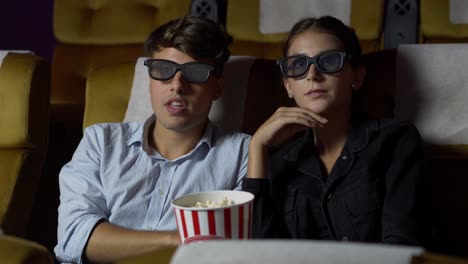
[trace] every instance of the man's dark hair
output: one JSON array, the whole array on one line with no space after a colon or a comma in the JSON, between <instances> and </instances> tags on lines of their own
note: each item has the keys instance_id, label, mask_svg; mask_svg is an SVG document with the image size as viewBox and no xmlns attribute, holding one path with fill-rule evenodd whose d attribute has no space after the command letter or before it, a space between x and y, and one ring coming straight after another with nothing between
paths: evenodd
<instances>
[{"instance_id":1,"label":"man's dark hair","mask_svg":"<svg viewBox=\"0 0 468 264\"><path fill-rule=\"evenodd\" d=\"M292 41L294 37L303 32L308 31L322 32L331 34L338 38L342 43L349 60L354 67L362 65L363 61L361 47L358 39L353 29L347 26L339 20L330 16L324 16L319 18L305 18L299 21L294 25L289 34L287 40L283 46L282 55L286 57Z\"/></svg>"},{"instance_id":2,"label":"man's dark hair","mask_svg":"<svg viewBox=\"0 0 468 264\"><path fill-rule=\"evenodd\" d=\"M232 41L232 37L227 34L220 26L213 21L203 17L189 16L185 16L178 19L172 20L164 24L156 29L150 34L145 43L145 49L148 57L152 57L154 52L160 51L165 48L175 48L185 53L198 60L203 59L211 60L218 69L222 72L224 64L228 59L230 55L229 45Z\"/></svg>"}]
</instances>

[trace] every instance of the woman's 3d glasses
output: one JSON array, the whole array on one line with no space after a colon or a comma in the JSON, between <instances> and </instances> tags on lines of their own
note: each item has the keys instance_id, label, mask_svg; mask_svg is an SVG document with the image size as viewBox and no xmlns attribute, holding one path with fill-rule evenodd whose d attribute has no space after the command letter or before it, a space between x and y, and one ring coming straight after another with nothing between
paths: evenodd
<instances>
[{"instance_id":1,"label":"woman's 3d glasses","mask_svg":"<svg viewBox=\"0 0 468 264\"><path fill-rule=\"evenodd\" d=\"M181 71L183 78L187 81L191 83L203 83L207 82L209 78L212 71L214 71L217 76L220 75L220 70L216 67L212 65L198 62L192 62L181 64L176 63L172 61L160 59L148 59L143 62L148 68L149 75L153 79L161 81L166 81L172 79L178 71Z\"/></svg>"},{"instance_id":2,"label":"woman's 3d glasses","mask_svg":"<svg viewBox=\"0 0 468 264\"><path fill-rule=\"evenodd\" d=\"M302 76L308 72L311 64L315 65L317 71L328 74L329 73L335 73L341 70L343 66L344 59L346 56L346 52L338 51L325 51L313 57L309 57L304 55L296 55L287 57L277 60L277 63L280 67L281 71L283 75L289 78L296 78Z\"/></svg>"}]
</instances>

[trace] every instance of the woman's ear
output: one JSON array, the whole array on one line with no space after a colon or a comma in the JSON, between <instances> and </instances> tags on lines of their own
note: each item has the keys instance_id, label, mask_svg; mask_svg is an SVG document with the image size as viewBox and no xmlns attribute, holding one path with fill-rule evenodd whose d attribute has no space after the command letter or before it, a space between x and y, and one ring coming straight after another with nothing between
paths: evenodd
<instances>
[{"instance_id":1,"label":"woman's ear","mask_svg":"<svg viewBox=\"0 0 468 264\"><path fill-rule=\"evenodd\" d=\"M362 86L364 82L366 74L366 68L362 65L354 69L354 76L355 74L354 80L352 86L353 90L359 90Z\"/></svg>"}]
</instances>

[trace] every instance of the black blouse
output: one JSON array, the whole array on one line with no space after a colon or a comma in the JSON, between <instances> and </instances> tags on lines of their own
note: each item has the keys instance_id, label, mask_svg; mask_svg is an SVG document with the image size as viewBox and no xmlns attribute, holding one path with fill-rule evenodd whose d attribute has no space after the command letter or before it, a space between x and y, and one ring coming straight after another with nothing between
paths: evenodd
<instances>
[{"instance_id":1,"label":"black blouse","mask_svg":"<svg viewBox=\"0 0 468 264\"><path fill-rule=\"evenodd\" d=\"M310 128L303 136L270 155L269 164L269 179L256 179L244 178L243 189L255 195L253 219L253 238L294 238L325 239L406 244L419 244L417 237L417 223L416 216L418 208L417 196L420 188L422 163L422 149L420 135L416 128L410 123L392 120L375 120L353 119L349 135L342 153L334 165L329 175L325 179L313 142L313 132Z\"/></svg>"}]
</instances>

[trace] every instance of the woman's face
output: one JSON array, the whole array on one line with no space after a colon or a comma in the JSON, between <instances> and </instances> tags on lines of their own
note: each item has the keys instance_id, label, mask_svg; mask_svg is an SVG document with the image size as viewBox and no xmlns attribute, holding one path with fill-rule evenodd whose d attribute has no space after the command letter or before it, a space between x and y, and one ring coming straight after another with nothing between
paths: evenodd
<instances>
[{"instance_id":1,"label":"woman's face","mask_svg":"<svg viewBox=\"0 0 468 264\"><path fill-rule=\"evenodd\" d=\"M304 75L294 78L284 78L284 84L288 94L294 98L298 106L308 109L316 113L326 116L337 112L350 111L353 85L357 88L361 85L360 75L350 66L352 65L344 58L343 66L341 70L335 73L322 73L316 70L316 66L312 64L309 69ZM345 51L342 42L332 34L312 31L305 31L292 38L288 52L288 56L299 55L304 55L312 58L325 51Z\"/></svg>"}]
</instances>

